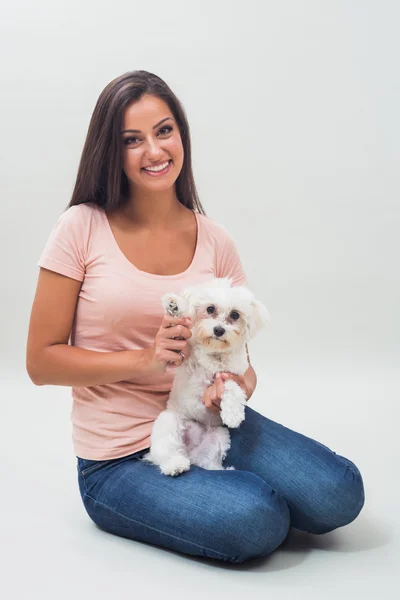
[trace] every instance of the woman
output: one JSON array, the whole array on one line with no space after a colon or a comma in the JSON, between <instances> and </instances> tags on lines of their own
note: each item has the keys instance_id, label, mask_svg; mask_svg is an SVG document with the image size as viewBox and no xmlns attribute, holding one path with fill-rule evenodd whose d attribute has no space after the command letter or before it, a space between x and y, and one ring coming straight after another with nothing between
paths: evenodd
<instances>
[{"instance_id":1,"label":"woman","mask_svg":"<svg viewBox=\"0 0 400 600\"><path fill-rule=\"evenodd\" d=\"M240 428L231 431L231 447L225 465L235 465L236 470L208 471L195 466L177 478L163 476L155 466L139 460L149 449L152 424L165 405L173 378L173 369L189 356L190 321L162 315L161 295L214 277L232 276L234 286L247 283L234 241L225 228L206 216L196 192L192 171L189 126L181 104L165 82L151 72L137 71L122 75L109 83L100 95L89 126L71 202L54 227L39 262L40 270L31 317L27 348L27 370L34 384L71 386L73 398L72 423L80 493L87 513L102 530L186 553L239 563L256 556L267 556L283 543L291 526L318 535L353 522L364 504L363 480L355 464L316 441L276 423L246 406L246 417ZM250 363L244 377L222 373L206 391L202 400L208 409L218 413L225 380L230 377L244 388L248 401L256 388L256 375Z\"/></svg>"}]
</instances>

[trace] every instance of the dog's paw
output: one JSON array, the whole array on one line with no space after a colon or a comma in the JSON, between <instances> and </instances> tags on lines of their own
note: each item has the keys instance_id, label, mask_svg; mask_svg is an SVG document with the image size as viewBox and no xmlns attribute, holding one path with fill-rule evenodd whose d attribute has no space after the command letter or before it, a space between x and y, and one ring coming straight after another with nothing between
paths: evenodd
<instances>
[{"instance_id":1,"label":"dog's paw","mask_svg":"<svg viewBox=\"0 0 400 600\"><path fill-rule=\"evenodd\" d=\"M175 293L167 293L161 298L161 303L166 313L172 316L178 317L183 316L184 310L185 312L186 305L185 301L179 295Z\"/></svg>"},{"instance_id":2,"label":"dog's paw","mask_svg":"<svg viewBox=\"0 0 400 600\"><path fill-rule=\"evenodd\" d=\"M228 380L225 384L225 390L223 394L220 406L221 410L220 415L223 423L229 428L237 428L245 418L245 412L246 400L244 391L232 380Z\"/></svg>"},{"instance_id":3,"label":"dog's paw","mask_svg":"<svg viewBox=\"0 0 400 600\"><path fill-rule=\"evenodd\" d=\"M237 428L243 421L245 417L244 412L244 407L235 407L235 409L232 407L226 407L224 411L222 408L220 413L221 419L224 425L225 425L229 428Z\"/></svg>"},{"instance_id":4,"label":"dog's paw","mask_svg":"<svg viewBox=\"0 0 400 600\"><path fill-rule=\"evenodd\" d=\"M235 470L235 467L233 466L229 466L224 469L226 470Z\"/></svg>"},{"instance_id":5,"label":"dog's paw","mask_svg":"<svg viewBox=\"0 0 400 600\"><path fill-rule=\"evenodd\" d=\"M161 464L159 465L162 473L166 475L175 476L180 474L190 469L190 460L186 457L181 455L177 455L170 458Z\"/></svg>"},{"instance_id":6,"label":"dog's paw","mask_svg":"<svg viewBox=\"0 0 400 600\"><path fill-rule=\"evenodd\" d=\"M242 401L237 399L233 398L228 394L223 396L220 406L221 410L220 414L223 424L230 428L237 428L241 424L245 417L245 406Z\"/></svg>"}]
</instances>

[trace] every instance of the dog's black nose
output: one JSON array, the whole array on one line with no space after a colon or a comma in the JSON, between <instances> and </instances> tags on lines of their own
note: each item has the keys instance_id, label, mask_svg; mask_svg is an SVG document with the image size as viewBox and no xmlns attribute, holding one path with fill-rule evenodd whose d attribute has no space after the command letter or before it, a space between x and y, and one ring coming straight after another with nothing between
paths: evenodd
<instances>
[{"instance_id":1,"label":"dog's black nose","mask_svg":"<svg viewBox=\"0 0 400 600\"><path fill-rule=\"evenodd\" d=\"M215 326L213 332L214 330L215 335L218 337L222 336L225 332L225 329L223 327L217 326Z\"/></svg>"}]
</instances>

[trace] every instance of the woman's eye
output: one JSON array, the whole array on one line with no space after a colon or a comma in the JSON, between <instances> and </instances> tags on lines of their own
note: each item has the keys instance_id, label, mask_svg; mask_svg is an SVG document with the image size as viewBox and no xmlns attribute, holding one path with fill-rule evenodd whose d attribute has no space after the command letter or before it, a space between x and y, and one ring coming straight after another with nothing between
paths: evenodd
<instances>
[{"instance_id":1,"label":"woman's eye","mask_svg":"<svg viewBox=\"0 0 400 600\"><path fill-rule=\"evenodd\" d=\"M233 311L230 316L231 316L231 318L235 320L239 319L240 316L238 312L237 311Z\"/></svg>"},{"instance_id":2,"label":"woman's eye","mask_svg":"<svg viewBox=\"0 0 400 600\"><path fill-rule=\"evenodd\" d=\"M207 312L208 314L212 314L215 310L216 309L212 306L208 306L210 307L207 307Z\"/></svg>"},{"instance_id":3,"label":"woman's eye","mask_svg":"<svg viewBox=\"0 0 400 600\"><path fill-rule=\"evenodd\" d=\"M125 145L129 145L128 144L131 140L135 140L139 139L135 137L131 137L129 138L125 138L124 143Z\"/></svg>"},{"instance_id":4,"label":"woman's eye","mask_svg":"<svg viewBox=\"0 0 400 600\"><path fill-rule=\"evenodd\" d=\"M169 125L162 127L160 130L160 131L164 130L168 130L167 131L168 134L171 130L172 131L173 128L170 126Z\"/></svg>"},{"instance_id":5,"label":"woman's eye","mask_svg":"<svg viewBox=\"0 0 400 600\"><path fill-rule=\"evenodd\" d=\"M160 134L163 130L167 130L166 131L163 135L170 133L173 129L172 127L167 125L167 126L162 127L159 131ZM128 145L131 141L140 139L136 137L130 137L124 139L124 145Z\"/></svg>"}]
</instances>

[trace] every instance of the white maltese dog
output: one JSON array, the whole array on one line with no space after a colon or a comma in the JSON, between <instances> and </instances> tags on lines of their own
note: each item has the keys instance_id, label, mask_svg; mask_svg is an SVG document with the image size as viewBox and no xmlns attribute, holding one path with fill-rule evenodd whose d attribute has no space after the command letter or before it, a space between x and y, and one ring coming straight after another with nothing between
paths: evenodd
<instances>
[{"instance_id":1,"label":"white maltese dog","mask_svg":"<svg viewBox=\"0 0 400 600\"><path fill-rule=\"evenodd\" d=\"M244 419L246 400L244 390L233 380L224 381L224 391L221 401L219 414L212 413L201 401L207 387L211 385L217 372L229 372L242 376L248 368L245 344L269 321L269 314L265 306L244 286L231 286L232 280L228 278L216 278L206 283L185 289L180 295L172 293L164 294L162 304L167 313L180 317L190 316L192 320L192 335L188 340L191 355L176 370L166 408L156 419L152 430L150 451L142 459L159 466L163 474L174 476L188 470L191 464L207 469L224 469L222 463L230 447L229 428L237 428Z\"/></svg>"}]
</instances>

